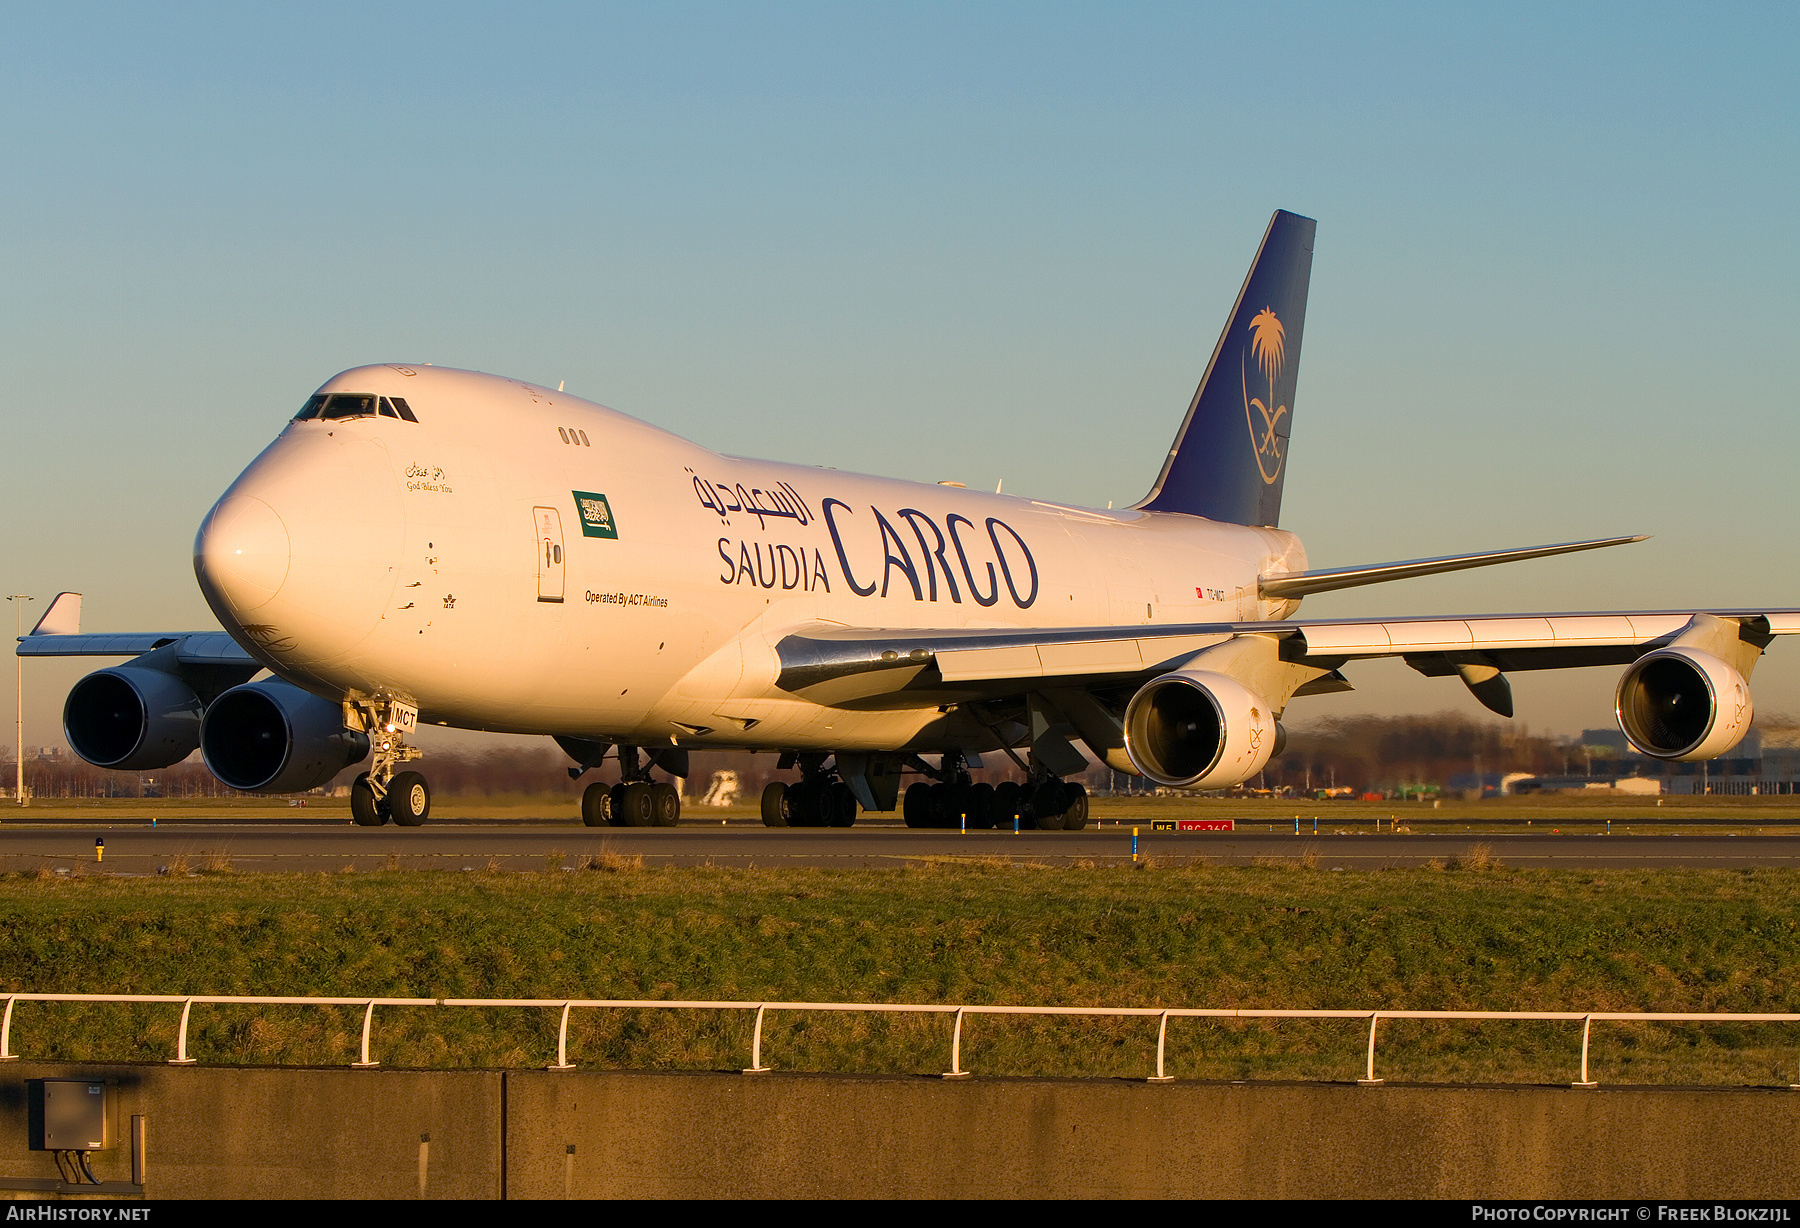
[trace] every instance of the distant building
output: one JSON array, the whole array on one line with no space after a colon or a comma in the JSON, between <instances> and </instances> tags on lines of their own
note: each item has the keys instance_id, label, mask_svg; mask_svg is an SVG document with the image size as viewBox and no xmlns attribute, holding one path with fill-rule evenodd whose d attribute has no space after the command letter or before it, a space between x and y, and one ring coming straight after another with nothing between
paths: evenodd
<instances>
[{"instance_id":1,"label":"distant building","mask_svg":"<svg viewBox=\"0 0 1800 1228\"><path fill-rule=\"evenodd\" d=\"M1622 755L1587 759L1580 772L1560 777L1544 777L1546 788L1586 788L1586 781L1606 782L1614 787L1629 779L1655 780L1663 793L1674 795L1791 795L1800 792L1800 734L1790 728L1754 731L1735 749L1731 757L1698 762L1671 762L1653 759L1628 750ZM1633 785L1618 790L1651 792L1648 786ZM1585 731L1584 746L1589 734L1600 731Z\"/></svg>"},{"instance_id":2,"label":"distant building","mask_svg":"<svg viewBox=\"0 0 1800 1228\"><path fill-rule=\"evenodd\" d=\"M1635 755L1622 731L1616 728L1583 730L1579 740L1579 745L1583 752L1594 758L1621 758Z\"/></svg>"},{"instance_id":3,"label":"distant building","mask_svg":"<svg viewBox=\"0 0 1800 1228\"><path fill-rule=\"evenodd\" d=\"M1543 776L1527 777L1517 782L1512 791L1520 794L1545 793L1619 794L1653 796L1661 794L1664 790L1664 778L1656 775L1616 775L1608 773L1592 775Z\"/></svg>"},{"instance_id":4,"label":"distant building","mask_svg":"<svg viewBox=\"0 0 1800 1228\"><path fill-rule=\"evenodd\" d=\"M1478 776L1473 773L1451 774L1444 787L1452 794L1472 795L1478 787L1483 797L1508 795L1522 791L1520 785L1535 778L1530 773L1518 772L1483 772Z\"/></svg>"}]
</instances>

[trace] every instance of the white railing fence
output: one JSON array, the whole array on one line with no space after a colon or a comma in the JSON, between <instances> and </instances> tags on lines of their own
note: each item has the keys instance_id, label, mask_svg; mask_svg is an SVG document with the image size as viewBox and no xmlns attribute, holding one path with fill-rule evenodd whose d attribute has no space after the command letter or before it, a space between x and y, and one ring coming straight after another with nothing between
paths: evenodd
<instances>
[{"instance_id":1,"label":"white railing fence","mask_svg":"<svg viewBox=\"0 0 1800 1228\"><path fill-rule=\"evenodd\" d=\"M378 1067L369 1050L376 1007L522 1008L560 1010L556 1061L547 1070L564 1071L576 1068L568 1059L568 1026L571 1010L677 1010L754 1012L750 1065L742 1073L768 1073L762 1059L763 1024L766 1012L844 1012L952 1015L949 1070L942 1072L943 1079L965 1079L973 1073L961 1067L961 1049L964 1015L1133 1017L1157 1019L1155 1072L1144 1081L1163 1084L1174 1080L1164 1071L1166 1043L1170 1019L1367 1019L1369 1024L1365 1077L1357 1081L1362 1086L1380 1086L1375 1064L1378 1027L1383 1020L1580 1022L1582 1026L1579 1077L1571 1087L1596 1088L1589 1076L1590 1037L1594 1022L1726 1023L1735 1024L1800 1023L1800 1013L1583 1012L1081 1007L932 1004L578 999L495 999L207 995L2 993L5 1011L0 1017L0 1061L18 1060L10 1045L14 1008L17 1002L182 1004L175 1055L169 1064L194 1064L187 1052L188 1025L194 1005L261 1005L350 1006L364 1008L359 1059L351 1066L363 1069Z\"/></svg>"}]
</instances>

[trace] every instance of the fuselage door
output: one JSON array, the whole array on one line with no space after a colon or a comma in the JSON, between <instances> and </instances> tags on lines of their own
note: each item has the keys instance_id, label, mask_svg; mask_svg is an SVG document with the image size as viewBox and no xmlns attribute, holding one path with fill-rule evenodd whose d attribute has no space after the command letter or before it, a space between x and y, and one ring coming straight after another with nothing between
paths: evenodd
<instances>
[{"instance_id":1,"label":"fuselage door","mask_svg":"<svg viewBox=\"0 0 1800 1228\"><path fill-rule=\"evenodd\" d=\"M563 542L559 513L556 509L542 506L534 508L536 530L538 602L562 603L564 599L564 565Z\"/></svg>"}]
</instances>

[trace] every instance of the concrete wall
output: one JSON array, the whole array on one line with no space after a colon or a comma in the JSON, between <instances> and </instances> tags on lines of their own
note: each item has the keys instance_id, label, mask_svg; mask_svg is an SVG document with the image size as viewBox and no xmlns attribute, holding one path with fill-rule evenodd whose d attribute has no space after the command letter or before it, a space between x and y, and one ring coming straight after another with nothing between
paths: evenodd
<instances>
[{"instance_id":1,"label":"concrete wall","mask_svg":"<svg viewBox=\"0 0 1800 1228\"><path fill-rule=\"evenodd\" d=\"M118 1080L118 1148L95 1156L94 1174L105 1182L130 1180L129 1118L139 1113L147 1117L145 1190L151 1198L399 1198L428 1197L493 1199L501 1195L503 1073L78 1064L15 1063L0 1065L0 1178L58 1176L52 1153L29 1151L27 1079L104 1077Z\"/></svg>"},{"instance_id":2,"label":"concrete wall","mask_svg":"<svg viewBox=\"0 0 1800 1228\"><path fill-rule=\"evenodd\" d=\"M1774 1090L1670 1090L1177 1083L1157 1086L1113 1080L941 1079L774 1074L571 1072L427 1072L20 1064L0 1066L0 1178L56 1175L50 1155L26 1151L26 1079L104 1075L120 1080L121 1136L131 1113L149 1117L146 1188L151 1197L441 1197L1086 1197L1791 1198L1800 1196L1800 1160L1791 1144L1800 1125L1800 1093ZM101 1178L126 1180L130 1162L123 1146L95 1164Z\"/></svg>"}]
</instances>

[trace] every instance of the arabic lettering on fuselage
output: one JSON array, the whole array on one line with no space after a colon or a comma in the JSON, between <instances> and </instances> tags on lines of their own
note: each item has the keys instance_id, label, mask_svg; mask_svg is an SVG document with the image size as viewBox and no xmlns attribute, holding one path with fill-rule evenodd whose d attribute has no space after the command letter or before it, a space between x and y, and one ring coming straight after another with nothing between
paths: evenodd
<instances>
[{"instance_id":1,"label":"arabic lettering on fuselage","mask_svg":"<svg viewBox=\"0 0 1800 1228\"><path fill-rule=\"evenodd\" d=\"M832 579L839 579L853 594L863 597L912 597L914 601L962 604L965 598L984 608L1007 600L1020 609L1032 607L1041 591L1040 577L1032 552L1020 533L999 517L982 517L982 524L958 512L937 516L909 506L890 513L872 505L859 509L837 498L823 499L818 519L798 492L786 481L767 489L710 481L689 469L698 502L730 526L733 515L757 517L761 528L771 519L787 518L802 528L823 519L839 569L834 577L820 547L720 537L716 547L723 566L720 583L782 590L832 591Z\"/></svg>"},{"instance_id":2,"label":"arabic lettering on fuselage","mask_svg":"<svg viewBox=\"0 0 1800 1228\"><path fill-rule=\"evenodd\" d=\"M814 519L805 502L788 482L782 482L766 490L754 487L746 488L742 482L715 484L688 468L699 503L719 516L723 524L731 525L731 513L757 517L759 528L766 529L768 519L787 518L804 527Z\"/></svg>"}]
</instances>

